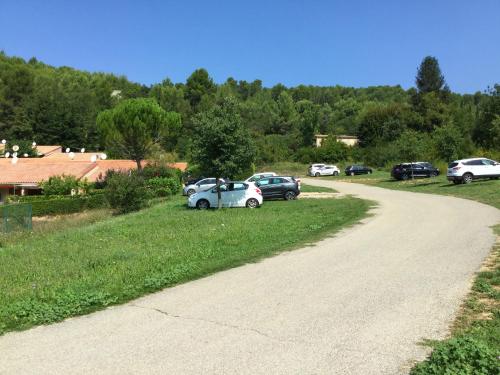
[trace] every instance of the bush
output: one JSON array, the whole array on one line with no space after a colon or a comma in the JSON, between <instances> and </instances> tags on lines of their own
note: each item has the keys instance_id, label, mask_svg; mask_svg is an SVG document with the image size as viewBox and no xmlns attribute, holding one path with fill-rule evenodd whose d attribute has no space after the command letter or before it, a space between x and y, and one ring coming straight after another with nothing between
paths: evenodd
<instances>
[{"instance_id":1,"label":"bush","mask_svg":"<svg viewBox=\"0 0 500 375\"><path fill-rule=\"evenodd\" d=\"M50 177L47 181L43 181L40 185L43 190L44 195L48 196L55 195L66 195L77 194L81 192L87 192L88 188L88 183L85 181L81 181L77 179L73 176L65 175L57 176Z\"/></svg>"},{"instance_id":2,"label":"bush","mask_svg":"<svg viewBox=\"0 0 500 375\"><path fill-rule=\"evenodd\" d=\"M139 210L145 206L149 196L144 179L140 176L134 173L115 172L107 181L107 185L105 189L106 198L112 208L116 210L120 213L125 213Z\"/></svg>"},{"instance_id":3,"label":"bush","mask_svg":"<svg viewBox=\"0 0 500 375\"><path fill-rule=\"evenodd\" d=\"M173 178L179 181L181 180L181 171L175 168L172 168L165 164L157 162L150 164L146 165L140 173L145 180L149 180L156 177L165 178Z\"/></svg>"},{"instance_id":4,"label":"bush","mask_svg":"<svg viewBox=\"0 0 500 375\"><path fill-rule=\"evenodd\" d=\"M154 196L161 197L165 197L171 195L176 194L180 191L181 185L177 178L159 177L155 177L147 180L147 186L152 192Z\"/></svg>"},{"instance_id":5,"label":"bush","mask_svg":"<svg viewBox=\"0 0 500 375\"><path fill-rule=\"evenodd\" d=\"M11 202L25 203L32 204L32 216L42 216L49 215L66 214L80 212L87 209L94 209L107 207L107 202L103 194L91 194L93 195L79 196L33 196L15 197L10 199Z\"/></svg>"},{"instance_id":6,"label":"bush","mask_svg":"<svg viewBox=\"0 0 500 375\"><path fill-rule=\"evenodd\" d=\"M419 375L458 374L468 375L477 374L500 374L498 363L494 350L490 349L486 344L468 337L460 337L439 343L427 360L419 364L411 371L411 375Z\"/></svg>"}]
</instances>

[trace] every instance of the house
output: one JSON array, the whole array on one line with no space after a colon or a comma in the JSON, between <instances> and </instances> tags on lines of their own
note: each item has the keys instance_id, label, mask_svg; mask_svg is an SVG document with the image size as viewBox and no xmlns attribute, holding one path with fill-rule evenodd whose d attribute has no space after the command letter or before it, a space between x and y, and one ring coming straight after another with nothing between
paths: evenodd
<instances>
[{"instance_id":1,"label":"house","mask_svg":"<svg viewBox=\"0 0 500 375\"><path fill-rule=\"evenodd\" d=\"M346 135L337 135L335 137L338 142L341 142L351 147L356 145L360 142L359 141L358 137L354 136ZM315 143L316 147L321 147L323 141L328 138L328 135L317 134L316 136L315 134Z\"/></svg>"},{"instance_id":2,"label":"house","mask_svg":"<svg viewBox=\"0 0 500 375\"><path fill-rule=\"evenodd\" d=\"M45 156L37 158L18 158L15 164L12 163L12 159L0 158L0 203L4 203L9 195L35 195L41 193L40 183L48 179L53 176L63 175L68 175L73 176L78 179L85 179L90 182L94 182L101 176L105 175L108 170L131 170L137 168L136 162L129 160L103 160L102 153L75 153L71 155L68 153L63 153L61 146L37 146L37 151ZM170 166L184 171L187 169L187 163L171 163Z\"/></svg>"}]
</instances>

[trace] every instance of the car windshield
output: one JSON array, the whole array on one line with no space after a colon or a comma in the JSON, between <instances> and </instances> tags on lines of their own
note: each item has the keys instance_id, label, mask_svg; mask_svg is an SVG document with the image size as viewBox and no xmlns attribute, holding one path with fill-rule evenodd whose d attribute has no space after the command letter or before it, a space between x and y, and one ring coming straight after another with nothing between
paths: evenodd
<instances>
[{"instance_id":1,"label":"car windshield","mask_svg":"<svg viewBox=\"0 0 500 375\"><path fill-rule=\"evenodd\" d=\"M451 162L450 164L449 162L448 168L452 168L457 166L459 164L456 162Z\"/></svg>"}]
</instances>

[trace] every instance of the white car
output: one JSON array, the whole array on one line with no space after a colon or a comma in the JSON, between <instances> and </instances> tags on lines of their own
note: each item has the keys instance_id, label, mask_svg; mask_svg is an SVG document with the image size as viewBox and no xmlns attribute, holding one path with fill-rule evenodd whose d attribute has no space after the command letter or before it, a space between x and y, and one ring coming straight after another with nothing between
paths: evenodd
<instances>
[{"instance_id":1,"label":"white car","mask_svg":"<svg viewBox=\"0 0 500 375\"><path fill-rule=\"evenodd\" d=\"M262 178L269 177L277 176L278 175L274 172L260 172L262 173L257 173L246 179L245 182L254 182Z\"/></svg>"},{"instance_id":2,"label":"white car","mask_svg":"<svg viewBox=\"0 0 500 375\"><path fill-rule=\"evenodd\" d=\"M216 178L205 178L193 184L188 185L183 188L183 195L185 195L189 196L199 191L207 190L208 189L216 185ZM221 183L224 183L224 179L220 179Z\"/></svg>"},{"instance_id":3,"label":"white car","mask_svg":"<svg viewBox=\"0 0 500 375\"><path fill-rule=\"evenodd\" d=\"M261 190L252 183L240 182L227 182L220 185L221 195L222 207L240 207L257 208L262 204L263 198ZM212 207L218 207L218 196L216 187L212 187L212 188L192 194L188 199L188 206L193 208L204 209Z\"/></svg>"},{"instance_id":4,"label":"white car","mask_svg":"<svg viewBox=\"0 0 500 375\"><path fill-rule=\"evenodd\" d=\"M498 179L500 176L500 163L490 159L484 158L472 158L468 159L457 160L450 163L447 170L447 179L455 184L464 183L471 183L474 179L489 178L493 178Z\"/></svg>"},{"instance_id":5,"label":"white car","mask_svg":"<svg viewBox=\"0 0 500 375\"><path fill-rule=\"evenodd\" d=\"M312 164L309 169L308 171L308 175L317 177L322 176L329 176L327 175L335 176L339 175L340 171L338 167L334 165L316 164Z\"/></svg>"}]
</instances>

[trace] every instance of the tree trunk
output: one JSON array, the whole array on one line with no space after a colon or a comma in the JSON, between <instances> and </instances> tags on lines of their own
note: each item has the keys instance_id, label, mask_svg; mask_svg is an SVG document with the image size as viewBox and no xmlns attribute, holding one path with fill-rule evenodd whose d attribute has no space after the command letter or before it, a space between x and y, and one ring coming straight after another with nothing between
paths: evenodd
<instances>
[{"instance_id":1,"label":"tree trunk","mask_svg":"<svg viewBox=\"0 0 500 375\"><path fill-rule=\"evenodd\" d=\"M221 194L220 185L220 177L217 177L216 180L216 185L218 201L218 209L222 208Z\"/></svg>"},{"instance_id":2,"label":"tree trunk","mask_svg":"<svg viewBox=\"0 0 500 375\"><path fill-rule=\"evenodd\" d=\"M142 171L142 169L141 160L139 159L137 160L135 160L137 165L137 169L140 175Z\"/></svg>"}]
</instances>

